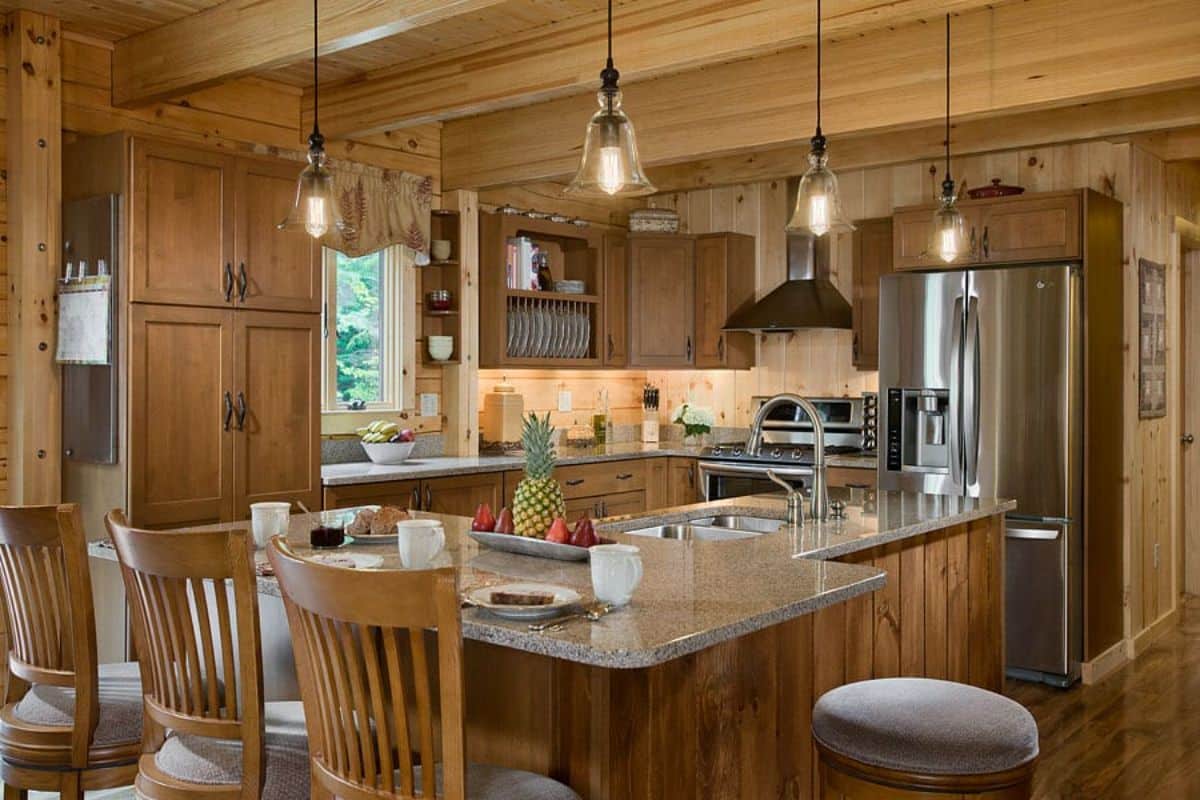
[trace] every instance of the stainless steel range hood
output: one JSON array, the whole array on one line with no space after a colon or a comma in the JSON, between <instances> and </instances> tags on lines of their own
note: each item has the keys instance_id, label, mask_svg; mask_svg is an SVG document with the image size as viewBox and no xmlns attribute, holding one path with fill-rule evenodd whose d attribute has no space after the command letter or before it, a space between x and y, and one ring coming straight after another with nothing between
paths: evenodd
<instances>
[{"instance_id":1,"label":"stainless steel range hood","mask_svg":"<svg viewBox=\"0 0 1200 800\"><path fill-rule=\"evenodd\" d=\"M829 237L814 238L806 235L788 235L788 280L753 305L735 312L727 321L723 329L727 331L751 331L767 333L782 333L804 328L833 328L848 329L852 327L852 311L850 305L830 279L829 254Z\"/></svg>"}]
</instances>

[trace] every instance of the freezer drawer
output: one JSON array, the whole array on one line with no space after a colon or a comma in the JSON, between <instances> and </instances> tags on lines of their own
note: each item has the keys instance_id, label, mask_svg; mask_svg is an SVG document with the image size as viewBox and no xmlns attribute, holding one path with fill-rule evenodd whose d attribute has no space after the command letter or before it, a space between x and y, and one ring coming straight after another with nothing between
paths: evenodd
<instances>
[{"instance_id":1,"label":"freezer drawer","mask_svg":"<svg viewBox=\"0 0 1200 800\"><path fill-rule=\"evenodd\" d=\"M1078 526L1071 523L1030 522L1009 518L1006 529L1006 617L1005 621L1007 668L1019 677L1034 678L1061 685L1069 684L1077 677L1082 646L1080 586L1078 587L1080 543Z\"/></svg>"}]
</instances>

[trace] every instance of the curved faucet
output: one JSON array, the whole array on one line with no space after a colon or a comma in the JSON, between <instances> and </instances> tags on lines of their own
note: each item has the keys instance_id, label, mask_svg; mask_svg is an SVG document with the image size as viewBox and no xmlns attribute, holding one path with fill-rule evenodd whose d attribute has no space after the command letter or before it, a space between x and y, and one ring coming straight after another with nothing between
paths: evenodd
<instances>
[{"instance_id":1,"label":"curved faucet","mask_svg":"<svg viewBox=\"0 0 1200 800\"><path fill-rule=\"evenodd\" d=\"M828 517L828 493L827 489L823 422L817 409L810 401L795 394L783 393L772 397L763 403L758 410L753 421L749 438L745 446L746 455L756 457L761 455L763 432L763 426L771 411L784 404L791 404L801 408L812 423L814 435L814 453L811 516L818 521L825 521Z\"/></svg>"}]
</instances>

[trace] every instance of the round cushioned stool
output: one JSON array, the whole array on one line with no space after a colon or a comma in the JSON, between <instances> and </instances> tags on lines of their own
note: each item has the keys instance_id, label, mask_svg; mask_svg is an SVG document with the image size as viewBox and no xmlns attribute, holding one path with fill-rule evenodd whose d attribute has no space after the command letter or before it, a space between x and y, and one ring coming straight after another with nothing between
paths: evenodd
<instances>
[{"instance_id":1,"label":"round cushioned stool","mask_svg":"<svg viewBox=\"0 0 1200 800\"><path fill-rule=\"evenodd\" d=\"M1033 771L1038 754L1038 730L1032 715L1020 704L986 690L947 681L913 678L869 680L836 688L821 697L813 710L812 730L818 753L823 797L843 796L849 800L928 797L928 793L944 793L1000 800L1016 800L1030 797Z\"/></svg>"}]
</instances>

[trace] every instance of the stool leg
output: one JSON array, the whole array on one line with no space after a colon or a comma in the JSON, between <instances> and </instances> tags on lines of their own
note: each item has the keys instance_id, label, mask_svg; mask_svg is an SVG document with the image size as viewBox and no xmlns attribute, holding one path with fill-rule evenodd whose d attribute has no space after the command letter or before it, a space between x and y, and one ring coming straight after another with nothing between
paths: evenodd
<instances>
[{"instance_id":1,"label":"stool leg","mask_svg":"<svg viewBox=\"0 0 1200 800\"><path fill-rule=\"evenodd\" d=\"M61 800L84 800L84 791L82 787L81 773L77 772L69 772L64 775L62 781L60 788L60 796Z\"/></svg>"}]
</instances>

